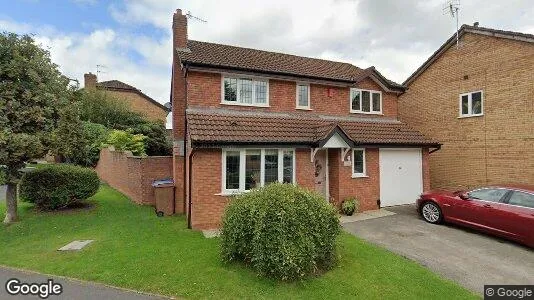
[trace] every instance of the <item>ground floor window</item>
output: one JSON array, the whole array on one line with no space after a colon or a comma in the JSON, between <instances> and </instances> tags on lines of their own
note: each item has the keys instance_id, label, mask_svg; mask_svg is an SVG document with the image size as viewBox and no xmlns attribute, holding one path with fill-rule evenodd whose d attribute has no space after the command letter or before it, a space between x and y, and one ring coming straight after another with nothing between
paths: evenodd
<instances>
[{"instance_id":1,"label":"ground floor window","mask_svg":"<svg viewBox=\"0 0 534 300\"><path fill-rule=\"evenodd\" d=\"M294 149L224 149L222 155L222 193L242 192L274 182L295 183L295 153Z\"/></svg>"},{"instance_id":2,"label":"ground floor window","mask_svg":"<svg viewBox=\"0 0 534 300\"><path fill-rule=\"evenodd\" d=\"M353 167L352 177L365 177L366 175L365 154L365 149L353 149L352 162L352 169Z\"/></svg>"}]
</instances>

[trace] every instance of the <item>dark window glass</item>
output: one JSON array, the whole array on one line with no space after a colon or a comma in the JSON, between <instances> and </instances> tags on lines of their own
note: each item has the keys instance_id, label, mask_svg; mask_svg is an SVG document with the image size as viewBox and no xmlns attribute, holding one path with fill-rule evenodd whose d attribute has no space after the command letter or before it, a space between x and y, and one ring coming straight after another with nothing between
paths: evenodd
<instances>
[{"instance_id":1,"label":"dark window glass","mask_svg":"<svg viewBox=\"0 0 534 300\"><path fill-rule=\"evenodd\" d=\"M252 80L248 79L239 79L240 99L240 103L252 104L252 93L253 89L252 84Z\"/></svg>"},{"instance_id":2,"label":"dark window glass","mask_svg":"<svg viewBox=\"0 0 534 300\"><path fill-rule=\"evenodd\" d=\"M353 174L354 173L364 174L364 154L363 150L354 150L353 158L354 164Z\"/></svg>"},{"instance_id":3,"label":"dark window glass","mask_svg":"<svg viewBox=\"0 0 534 300\"><path fill-rule=\"evenodd\" d=\"M260 186L260 181L261 159L261 150L247 150L245 157L246 157L245 164L245 190L249 190Z\"/></svg>"},{"instance_id":4,"label":"dark window glass","mask_svg":"<svg viewBox=\"0 0 534 300\"><path fill-rule=\"evenodd\" d=\"M294 173L293 166L293 151L291 150L284 150L283 153L283 183L293 183L293 171Z\"/></svg>"},{"instance_id":5,"label":"dark window glass","mask_svg":"<svg viewBox=\"0 0 534 300\"><path fill-rule=\"evenodd\" d=\"M361 92L359 91L353 90L352 93L352 99L351 104L352 110L357 111L361 110Z\"/></svg>"},{"instance_id":6,"label":"dark window glass","mask_svg":"<svg viewBox=\"0 0 534 300\"><path fill-rule=\"evenodd\" d=\"M233 78L225 78L224 81L224 100L227 101L237 101L237 79Z\"/></svg>"},{"instance_id":7,"label":"dark window glass","mask_svg":"<svg viewBox=\"0 0 534 300\"><path fill-rule=\"evenodd\" d=\"M368 91L363 91L361 92L362 96L362 106L361 110L365 112L370 112L370 92Z\"/></svg>"},{"instance_id":8,"label":"dark window glass","mask_svg":"<svg viewBox=\"0 0 534 300\"><path fill-rule=\"evenodd\" d=\"M534 195L526 193L515 191L517 192L513 192L509 200L509 204L525 207L532 208L534 208Z\"/></svg>"},{"instance_id":9,"label":"dark window glass","mask_svg":"<svg viewBox=\"0 0 534 300\"><path fill-rule=\"evenodd\" d=\"M481 114L482 112L482 93L480 92L475 92L477 93L473 93L471 97L472 97L472 114Z\"/></svg>"},{"instance_id":10,"label":"dark window glass","mask_svg":"<svg viewBox=\"0 0 534 300\"><path fill-rule=\"evenodd\" d=\"M473 199L477 199L482 200L494 202L499 202L503 196L507 193L507 190L503 189L478 189L480 190L476 190L469 193L469 197Z\"/></svg>"},{"instance_id":11,"label":"dark window glass","mask_svg":"<svg viewBox=\"0 0 534 300\"><path fill-rule=\"evenodd\" d=\"M308 101L308 86L306 85L299 85L298 88L298 105L301 107L307 107L309 106Z\"/></svg>"},{"instance_id":12,"label":"dark window glass","mask_svg":"<svg viewBox=\"0 0 534 300\"><path fill-rule=\"evenodd\" d=\"M227 151L226 154L226 189L239 189L239 179L240 159L240 151Z\"/></svg>"},{"instance_id":13,"label":"dark window glass","mask_svg":"<svg viewBox=\"0 0 534 300\"><path fill-rule=\"evenodd\" d=\"M264 181L266 185L273 182L277 182L278 180L278 150L265 150L265 177Z\"/></svg>"},{"instance_id":14,"label":"dark window glass","mask_svg":"<svg viewBox=\"0 0 534 300\"><path fill-rule=\"evenodd\" d=\"M256 98L256 103L262 104L266 104L267 102L267 82L263 81L255 81L254 84L255 84Z\"/></svg>"},{"instance_id":15,"label":"dark window glass","mask_svg":"<svg viewBox=\"0 0 534 300\"><path fill-rule=\"evenodd\" d=\"M464 115L468 115L469 113L469 104L468 95L463 95L461 98L461 114Z\"/></svg>"},{"instance_id":16,"label":"dark window glass","mask_svg":"<svg viewBox=\"0 0 534 300\"><path fill-rule=\"evenodd\" d=\"M372 107L374 112L379 112L381 109L381 97L380 93L372 93Z\"/></svg>"}]
</instances>

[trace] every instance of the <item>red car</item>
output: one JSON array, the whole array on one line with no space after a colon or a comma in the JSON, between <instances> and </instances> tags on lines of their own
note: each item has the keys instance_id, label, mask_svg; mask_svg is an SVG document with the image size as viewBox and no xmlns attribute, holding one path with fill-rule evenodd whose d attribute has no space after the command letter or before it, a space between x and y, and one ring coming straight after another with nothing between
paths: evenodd
<instances>
[{"instance_id":1,"label":"red car","mask_svg":"<svg viewBox=\"0 0 534 300\"><path fill-rule=\"evenodd\" d=\"M417 210L425 221L435 224L443 222L447 222L469 227L494 235L513 240L534 248L534 186L518 185L500 185L477 188L469 191L448 192L441 190L436 190L423 193L417 201Z\"/></svg>"}]
</instances>

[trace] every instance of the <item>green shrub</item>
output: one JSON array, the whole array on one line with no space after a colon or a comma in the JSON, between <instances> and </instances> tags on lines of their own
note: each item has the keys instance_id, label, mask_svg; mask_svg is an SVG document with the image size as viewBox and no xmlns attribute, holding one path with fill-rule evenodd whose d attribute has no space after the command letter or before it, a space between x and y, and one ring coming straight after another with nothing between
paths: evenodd
<instances>
[{"instance_id":1,"label":"green shrub","mask_svg":"<svg viewBox=\"0 0 534 300\"><path fill-rule=\"evenodd\" d=\"M104 144L107 138L108 134L108 129L104 126L100 124L88 122L83 121L81 126L83 130L83 140L81 144L79 151L74 152L69 155L65 157L67 162L83 166L90 167L94 167L98 163L100 151Z\"/></svg>"},{"instance_id":2,"label":"green shrub","mask_svg":"<svg viewBox=\"0 0 534 300\"><path fill-rule=\"evenodd\" d=\"M104 146L114 146L115 150L120 151L131 151L133 155L140 156L146 155L145 148L145 143L146 137L141 134L134 134L128 131L116 130L112 130L108 136Z\"/></svg>"},{"instance_id":3,"label":"green shrub","mask_svg":"<svg viewBox=\"0 0 534 300\"><path fill-rule=\"evenodd\" d=\"M7 176L5 171L5 167L1 166L0 167L0 185L4 185L6 184Z\"/></svg>"},{"instance_id":4,"label":"green shrub","mask_svg":"<svg viewBox=\"0 0 534 300\"><path fill-rule=\"evenodd\" d=\"M146 146L146 154L149 156L167 156L172 154L172 143L168 133L163 122L157 121L147 121L138 124L132 127L132 133L137 134L141 134L146 136L145 144Z\"/></svg>"},{"instance_id":5,"label":"green shrub","mask_svg":"<svg viewBox=\"0 0 534 300\"><path fill-rule=\"evenodd\" d=\"M357 199L353 198L346 198L342 203L341 207L341 211L346 215L349 216L353 215L354 212L359 210L359 202Z\"/></svg>"},{"instance_id":6,"label":"green shrub","mask_svg":"<svg viewBox=\"0 0 534 300\"><path fill-rule=\"evenodd\" d=\"M222 256L224 261L243 261L250 264L259 274L283 280L292 280L332 268L336 261L335 240L340 231L340 227L336 209L317 194L293 185L275 183L235 197L227 207L224 214L221 236Z\"/></svg>"},{"instance_id":7,"label":"green shrub","mask_svg":"<svg viewBox=\"0 0 534 300\"><path fill-rule=\"evenodd\" d=\"M94 195L98 190L100 182L98 177L95 171L91 169L73 165L61 164L54 164L25 173L20 184L20 195L23 200L35 204L39 209L50 210L59 209L67 207L84 200Z\"/></svg>"}]
</instances>

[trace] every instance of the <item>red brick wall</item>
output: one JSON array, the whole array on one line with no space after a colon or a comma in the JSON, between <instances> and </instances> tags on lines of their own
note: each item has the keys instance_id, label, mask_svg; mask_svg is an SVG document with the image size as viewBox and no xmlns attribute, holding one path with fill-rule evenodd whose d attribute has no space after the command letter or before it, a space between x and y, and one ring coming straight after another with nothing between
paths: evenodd
<instances>
[{"instance_id":1,"label":"red brick wall","mask_svg":"<svg viewBox=\"0 0 534 300\"><path fill-rule=\"evenodd\" d=\"M103 149L100 154L100 158L98 164L95 169L101 179L117 190L129 197L135 202L139 204L152 205L155 203L154 194L154 189L151 184L154 180L168 178L172 178L172 157L168 156L139 157L133 156L128 152L115 151L108 149Z\"/></svg>"},{"instance_id":2,"label":"red brick wall","mask_svg":"<svg viewBox=\"0 0 534 300\"><path fill-rule=\"evenodd\" d=\"M352 178L352 165L345 166L340 157L341 154L340 149L329 149L330 186L330 194L332 202L339 206L345 198L354 197L360 201L360 211L379 209L376 202L380 196L379 158L379 152L378 148L367 148L365 153L366 167L366 173L368 177L358 178ZM352 154L349 152L347 156Z\"/></svg>"},{"instance_id":3,"label":"red brick wall","mask_svg":"<svg viewBox=\"0 0 534 300\"><path fill-rule=\"evenodd\" d=\"M311 111L301 110L296 109L296 81L285 81L273 79L269 79L269 103L270 107L265 108L255 107L247 107L221 104L221 74L214 73L194 72L188 72L187 89L188 107L198 107L221 108L243 110L285 112L315 113L335 115L352 115L366 117L377 117L377 115L357 114L351 114L349 104L349 87L344 87L330 86L315 84L310 84L310 95ZM382 90L379 85L370 79L365 79L356 86L361 88L382 91L383 103L383 116L390 117L397 117L397 95L393 93L387 93ZM329 96L329 90L332 90L332 96Z\"/></svg>"}]
</instances>

